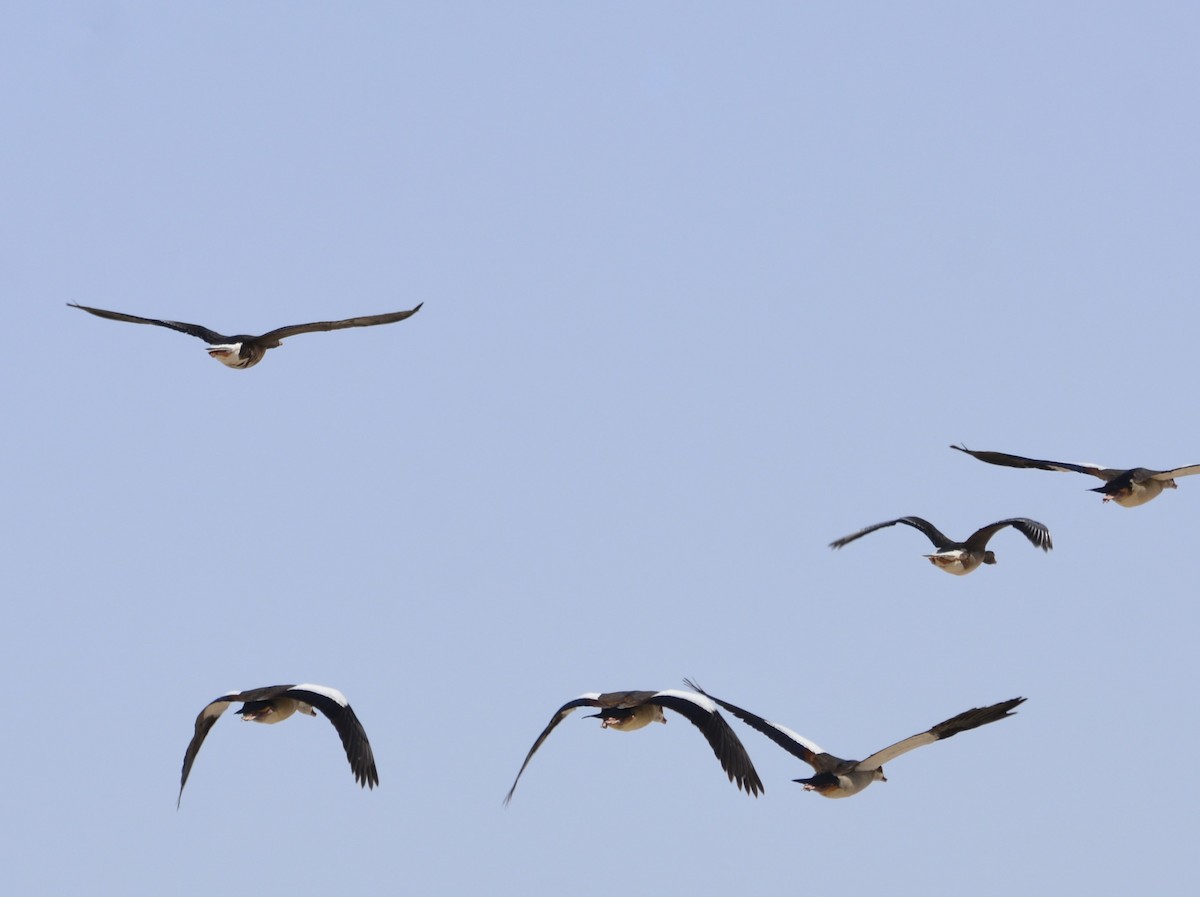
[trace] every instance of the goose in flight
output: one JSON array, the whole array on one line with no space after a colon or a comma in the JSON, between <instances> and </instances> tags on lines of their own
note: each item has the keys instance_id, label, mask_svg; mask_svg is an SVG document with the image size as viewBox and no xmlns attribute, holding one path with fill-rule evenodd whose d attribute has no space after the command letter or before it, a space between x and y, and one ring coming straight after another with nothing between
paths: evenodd
<instances>
[{"instance_id":1,"label":"goose in flight","mask_svg":"<svg viewBox=\"0 0 1200 897\"><path fill-rule=\"evenodd\" d=\"M72 307L79 308L94 315L112 320L161 326L200 338L210 345L207 351L210 356L231 368L246 369L258 363L269 349L280 347L283 339L299 334L387 324L408 318L422 308L423 302L410 310L333 321L319 322L281 327L258 336L244 334L231 336L223 335L199 325L167 320L152 319L75 304L67 303Z\"/></svg>"},{"instance_id":2,"label":"goose in flight","mask_svg":"<svg viewBox=\"0 0 1200 897\"><path fill-rule=\"evenodd\" d=\"M372 750L364 729L344 695L334 688L310 684L296 685L280 685L228 693L210 702L196 718L194 734L186 750L182 770L178 806L192 766L208 732L231 703L241 701L245 705L235 712L244 720L267 724L278 723L298 712L315 717L317 708L331 721L342 741L354 776L361 786L374 788L379 782Z\"/></svg>"},{"instance_id":3,"label":"goose in flight","mask_svg":"<svg viewBox=\"0 0 1200 897\"><path fill-rule=\"evenodd\" d=\"M997 562L994 552L985 548L995 533L1009 525L1024 535L1035 546L1048 552L1053 546L1048 528L1040 522L1026 518L1011 518L999 521L979 529L963 542L952 541L922 517L908 516L875 524L830 543L831 548L838 549L874 531L900 523L916 528L925 534L936 548L935 554L923 555L934 565L951 574L964 575L973 571L982 564L992 565Z\"/></svg>"},{"instance_id":4,"label":"goose in flight","mask_svg":"<svg viewBox=\"0 0 1200 897\"><path fill-rule=\"evenodd\" d=\"M663 710L669 709L681 714L700 730L709 743L729 778L738 788L755 797L763 791L762 783L739 739L720 714L715 703L703 694L674 690L657 691L630 691L607 693L587 693L566 703L558 709L530 749L504 801L506 806L511 799L521 776L534 754L558 724L578 707L598 707L600 712L588 716L600 718L602 727L623 731L639 730L653 722L667 723Z\"/></svg>"},{"instance_id":5,"label":"goose in flight","mask_svg":"<svg viewBox=\"0 0 1200 897\"><path fill-rule=\"evenodd\" d=\"M1125 470L1104 468L1098 465L1080 464L1032 459L998 452L970 450L964 446L950 445L953 449L966 453L986 463L1003 466L1089 474L1105 481L1105 485L1088 490L1104 495L1104 502L1114 501L1124 507L1134 507L1148 502L1160 495L1164 489L1177 489L1176 477L1200 474L1200 465L1191 465L1168 470L1153 470L1139 467Z\"/></svg>"},{"instance_id":6,"label":"goose in flight","mask_svg":"<svg viewBox=\"0 0 1200 897\"><path fill-rule=\"evenodd\" d=\"M982 708L971 709L935 725L926 731L900 741L874 753L863 760L844 760L824 751L814 743L785 727L769 721L713 696L712 700L798 758L813 767L815 776L793 780L803 785L805 791L815 791L826 798L841 798L853 796L875 781L887 781L883 768L884 764L916 748L1007 717L1025 698L1019 697ZM688 686L700 690L693 682Z\"/></svg>"}]
</instances>

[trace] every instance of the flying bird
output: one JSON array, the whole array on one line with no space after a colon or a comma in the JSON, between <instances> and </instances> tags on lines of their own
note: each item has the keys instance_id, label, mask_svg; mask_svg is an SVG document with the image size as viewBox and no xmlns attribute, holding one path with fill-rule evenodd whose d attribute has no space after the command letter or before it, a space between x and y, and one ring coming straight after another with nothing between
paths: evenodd
<instances>
[{"instance_id":1,"label":"flying bird","mask_svg":"<svg viewBox=\"0 0 1200 897\"><path fill-rule=\"evenodd\" d=\"M964 575L973 571L982 564L992 565L997 562L994 552L985 548L995 533L1009 525L1024 535L1035 546L1048 552L1053 546L1048 528L1040 522L1026 518L1010 518L993 523L978 530L963 542L952 541L922 517L908 516L870 526L830 543L831 548L838 549L874 531L900 523L916 528L925 534L937 549L935 553L924 556L934 565L951 574Z\"/></svg>"},{"instance_id":2,"label":"flying bird","mask_svg":"<svg viewBox=\"0 0 1200 897\"><path fill-rule=\"evenodd\" d=\"M1125 470L1104 468L1098 465L1039 460L998 452L969 450L965 446L951 445L951 448L968 454L986 463L1003 466L1089 474L1105 481L1105 485L1088 490L1104 495L1104 502L1114 501L1124 507L1134 507L1148 502L1160 495L1164 489L1177 489L1176 477L1200 474L1200 465L1191 465L1168 470L1153 470L1139 467Z\"/></svg>"},{"instance_id":3,"label":"flying bird","mask_svg":"<svg viewBox=\"0 0 1200 897\"><path fill-rule=\"evenodd\" d=\"M94 315L112 320L165 327L200 338L210 345L207 351L210 356L231 368L246 369L258 363L269 349L280 347L282 340L299 334L387 324L406 319L418 311L423 303L409 310L333 321L319 322L281 327L258 336L244 334L227 336L198 325L174 321L147 318L68 303L72 307L79 308Z\"/></svg>"},{"instance_id":4,"label":"flying bird","mask_svg":"<svg viewBox=\"0 0 1200 897\"><path fill-rule=\"evenodd\" d=\"M763 791L762 783L739 739L720 714L715 703L702 694L675 690L657 691L630 691L607 693L587 693L561 706L530 749L504 801L506 806L511 799L521 776L534 754L558 724L578 707L597 707L601 712L588 716L600 719L602 727L623 731L639 730L652 722L667 723L663 710L669 709L681 714L700 730L709 743L729 778L738 788L755 797Z\"/></svg>"},{"instance_id":5,"label":"flying bird","mask_svg":"<svg viewBox=\"0 0 1200 897\"><path fill-rule=\"evenodd\" d=\"M317 708L331 721L341 739L354 776L361 786L374 788L379 782L372 750L364 729L344 695L338 690L320 685L303 684L299 685L280 685L228 693L210 702L196 718L194 735L186 750L182 770L178 806L192 766L208 732L231 703L241 701L245 705L235 712L244 720L267 724L278 723L298 712L315 717Z\"/></svg>"},{"instance_id":6,"label":"flying bird","mask_svg":"<svg viewBox=\"0 0 1200 897\"><path fill-rule=\"evenodd\" d=\"M803 785L805 791L815 791L822 796L830 798L852 797L875 781L887 781L883 768L884 764L916 748L1007 717L1026 698L1018 697L986 707L968 710L938 724L926 731L912 736L874 753L863 760L844 760L824 751L814 743L785 727L769 721L713 696L712 700L798 758L813 767L815 776L793 780ZM688 685L701 691L693 682Z\"/></svg>"}]
</instances>

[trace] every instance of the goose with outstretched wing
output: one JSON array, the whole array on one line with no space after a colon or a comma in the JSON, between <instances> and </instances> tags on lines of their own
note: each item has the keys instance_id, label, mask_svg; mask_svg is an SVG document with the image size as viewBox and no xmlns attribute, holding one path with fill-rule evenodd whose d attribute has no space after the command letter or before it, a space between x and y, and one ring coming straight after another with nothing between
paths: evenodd
<instances>
[{"instance_id":1,"label":"goose with outstretched wing","mask_svg":"<svg viewBox=\"0 0 1200 897\"><path fill-rule=\"evenodd\" d=\"M1005 718L1026 699L1019 697L985 707L968 710L933 726L924 732L911 736L874 753L862 760L845 760L828 753L811 741L785 727L767 720L721 699L707 695L716 703L812 767L815 775L793 780L803 785L806 791L814 791L827 798L843 798L855 795L876 781L887 781L883 768L884 764L914 749ZM707 696L695 683L688 681L688 686Z\"/></svg>"},{"instance_id":2,"label":"goose with outstretched wing","mask_svg":"<svg viewBox=\"0 0 1200 897\"><path fill-rule=\"evenodd\" d=\"M1027 518L1008 518L980 528L964 541L960 542L948 538L928 521L917 516L907 516L872 525L830 543L831 548L838 549L874 531L898 524L904 524L919 530L929 538L937 550L932 554L923 556L940 569L955 575L964 575L971 572L983 564L992 565L997 563L995 553L986 547L992 536L1002 529L1012 527L1025 536L1036 547L1049 551L1053 546L1048 528L1040 522Z\"/></svg>"},{"instance_id":3,"label":"goose with outstretched wing","mask_svg":"<svg viewBox=\"0 0 1200 897\"><path fill-rule=\"evenodd\" d=\"M400 321L412 316L422 307L422 303L409 310L353 318L280 327L258 336L245 334L226 336L199 325L175 321L148 318L69 303L71 307L79 308L94 315L111 320L164 327L197 337L209 344L208 354L228 367L245 370L258 363L269 349L278 348L283 339L300 334L379 325Z\"/></svg>"},{"instance_id":4,"label":"goose with outstretched wing","mask_svg":"<svg viewBox=\"0 0 1200 897\"><path fill-rule=\"evenodd\" d=\"M1113 501L1124 507L1134 507L1147 503L1159 495L1166 489L1177 489L1175 478L1185 476L1200 474L1200 465L1192 465L1166 470L1156 470L1139 467L1130 469L1110 469L1098 465L1039 460L999 452L971 450L959 445L949 446L988 464L1018 468L1081 473L1093 476L1105 481L1104 485L1088 490L1104 495L1104 502Z\"/></svg>"}]
</instances>

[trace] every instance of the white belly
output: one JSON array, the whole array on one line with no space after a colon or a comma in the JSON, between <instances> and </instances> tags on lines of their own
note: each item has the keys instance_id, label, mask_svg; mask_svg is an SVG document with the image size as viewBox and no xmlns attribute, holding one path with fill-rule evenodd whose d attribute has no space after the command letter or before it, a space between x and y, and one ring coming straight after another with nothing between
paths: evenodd
<instances>
[{"instance_id":1,"label":"white belly","mask_svg":"<svg viewBox=\"0 0 1200 897\"><path fill-rule=\"evenodd\" d=\"M933 564L943 571L956 575L964 575L971 572L980 565L980 561L972 557L969 552L960 549L943 552L924 556Z\"/></svg>"}]
</instances>

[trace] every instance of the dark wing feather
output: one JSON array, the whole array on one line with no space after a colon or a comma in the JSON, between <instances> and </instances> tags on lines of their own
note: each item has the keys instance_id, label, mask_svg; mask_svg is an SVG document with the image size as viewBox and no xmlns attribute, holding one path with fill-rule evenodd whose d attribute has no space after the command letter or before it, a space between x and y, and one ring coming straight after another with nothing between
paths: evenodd
<instances>
[{"instance_id":1,"label":"dark wing feather","mask_svg":"<svg viewBox=\"0 0 1200 897\"><path fill-rule=\"evenodd\" d=\"M767 720L715 696L710 695L690 680L685 680L689 687L706 696L748 725L762 733L782 748L811 766L818 772L827 771L843 761L822 750L819 746L789 729Z\"/></svg>"},{"instance_id":2,"label":"dark wing feather","mask_svg":"<svg viewBox=\"0 0 1200 897\"><path fill-rule=\"evenodd\" d=\"M613 705L604 703L601 699L606 696L598 695L594 697L583 696L568 702L557 710L545 728L532 745L509 791L504 799L505 806L510 802L520 778L532 757L556 726L567 716L577 708L585 706L604 707Z\"/></svg>"},{"instance_id":3,"label":"dark wing feather","mask_svg":"<svg viewBox=\"0 0 1200 897\"><path fill-rule=\"evenodd\" d=\"M1136 481L1140 482L1147 479L1163 480L1183 476L1200 474L1200 465L1191 465L1164 471L1158 471L1142 469L1140 468L1133 471Z\"/></svg>"},{"instance_id":4,"label":"dark wing feather","mask_svg":"<svg viewBox=\"0 0 1200 897\"><path fill-rule=\"evenodd\" d=\"M180 804L183 790L197 755L208 733L225 710L235 701L240 700L236 694L227 694L211 702L200 712L195 721L194 734L186 750L182 768L180 789L177 801L177 810Z\"/></svg>"},{"instance_id":5,"label":"dark wing feather","mask_svg":"<svg viewBox=\"0 0 1200 897\"><path fill-rule=\"evenodd\" d=\"M951 448L968 454L983 462L995 465L1027 469L1038 469L1063 472L1078 472L1094 476L1107 481L1121 474L1121 470L1103 468L1099 466L1033 459L998 452L969 450L965 446L951 445Z\"/></svg>"},{"instance_id":6,"label":"dark wing feather","mask_svg":"<svg viewBox=\"0 0 1200 897\"><path fill-rule=\"evenodd\" d=\"M908 516L900 518L883 522L867 527L859 531L829 543L830 548L838 549L874 531L901 523L916 528L925 534L938 549L954 543L929 522L916 516Z\"/></svg>"},{"instance_id":7,"label":"dark wing feather","mask_svg":"<svg viewBox=\"0 0 1200 897\"><path fill-rule=\"evenodd\" d=\"M715 708L711 711L681 695L669 693L658 693L647 701L681 714L700 730L708 742L730 781L735 782L738 788L755 797L765 789L744 747L728 724Z\"/></svg>"},{"instance_id":8,"label":"dark wing feather","mask_svg":"<svg viewBox=\"0 0 1200 897\"><path fill-rule=\"evenodd\" d=\"M878 768L892 759L925 744L951 737L956 734L1002 719L1010 715L1013 709L1027 699L1019 697L982 708L973 708L935 725L925 732L910 737L878 751L857 764L858 769L871 769Z\"/></svg>"},{"instance_id":9,"label":"dark wing feather","mask_svg":"<svg viewBox=\"0 0 1200 897\"><path fill-rule=\"evenodd\" d=\"M992 536L1001 529L1011 526L1026 537L1033 545L1047 551L1053 547L1051 538L1048 528L1040 522L1027 518L1010 518L989 525L979 529L968 538L965 543L966 547L973 550L983 550Z\"/></svg>"},{"instance_id":10,"label":"dark wing feather","mask_svg":"<svg viewBox=\"0 0 1200 897\"><path fill-rule=\"evenodd\" d=\"M233 341L232 337L225 336L202 326L183 322L147 318L89 307L69 302L69 306L79 308L94 315L111 320L159 326L171 329L200 338L210 344L221 344Z\"/></svg>"},{"instance_id":11,"label":"dark wing feather","mask_svg":"<svg viewBox=\"0 0 1200 897\"><path fill-rule=\"evenodd\" d=\"M180 803L183 790L198 752L208 733L219 718L231 703L240 702L268 700L284 694L294 686L288 685L278 685L239 692L232 692L222 696L209 703L196 718L194 735L186 751L182 769L180 791L177 800L177 810Z\"/></svg>"},{"instance_id":12,"label":"dark wing feather","mask_svg":"<svg viewBox=\"0 0 1200 897\"><path fill-rule=\"evenodd\" d=\"M410 310L367 316L362 316L336 321L319 322L281 327L256 337L256 341L266 344L270 344L298 334L337 330L349 328L381 325L403 320L414 314L422 307L422 303Z\"/></svg>"},{"instance_id":13,"label":"dark wing feather","mask_svg":"<svg viewBox=\"0 0 1200 897\"><path fill-rule=\"evenodd\" d=\"M326 695L300 688L290 688L288 695L304 702L319 710L330 720L340 737L356 781L363 787L375 788L379 781L372 749L364 728L349 704L344 706Z\"/></svg>"}]
</instances>

